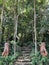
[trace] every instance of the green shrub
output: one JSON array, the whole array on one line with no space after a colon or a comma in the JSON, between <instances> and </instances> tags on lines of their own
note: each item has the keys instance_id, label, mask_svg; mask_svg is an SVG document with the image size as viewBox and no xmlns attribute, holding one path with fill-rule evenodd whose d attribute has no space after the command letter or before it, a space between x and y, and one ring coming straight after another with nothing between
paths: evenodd
<instances>
[{"instance_id":1,"label":"green shrub","mask_svg":"<svg viewBox=\"0 0 49 65\"><path fill-rule=\"evenodd\" d=\"M40 60L39 51L37 54L32 56L32 64L33 64L36 65L34 64L38 65L38 63L36 63Z\"/></svg>"},{"instance_id":2,"label":"green shrub","mask_svg":"<svg viewBox=\"0 0 49 65\"><path fill-rule=\"evenodd\" d=\"M49 64L49 60L48 57L43 57L39 54L41 53L39 52L35 55L37 56L33 55L32 58L32 65L44 65L42 64L47 65ZM32 53L30 54L32 55Z\"/></svg>"},{"instance_id":3,"label":"green shrub","mask_svg":"<svg viewBox=\"0 0 49 65\"><path fill-rule=\"evenodd\" d=\"M17 57L18 57L19 53L17 52L16 51L16 55L6 56L7 57L0 56L0 65L13 65L14 62Z\"/></svg>"}]
</instances>

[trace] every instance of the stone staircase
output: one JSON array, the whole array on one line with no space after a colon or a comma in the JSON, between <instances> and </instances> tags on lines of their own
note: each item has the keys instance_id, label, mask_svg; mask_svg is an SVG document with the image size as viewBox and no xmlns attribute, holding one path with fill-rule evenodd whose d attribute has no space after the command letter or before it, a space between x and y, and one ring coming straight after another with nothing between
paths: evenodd
<instances>
[{"instance_id":1,"label":"stone staircase","mask_svg":"<svg viewBox=\"0 0 49 65\"><path fill-rule=\"evenodd\" d=\"M21 50L21 54L18 58L15 63L15 65L33 65L31 63L31 59L30 55L32 48L30 47L22 47Z\"/></svg>"}]
</instances>

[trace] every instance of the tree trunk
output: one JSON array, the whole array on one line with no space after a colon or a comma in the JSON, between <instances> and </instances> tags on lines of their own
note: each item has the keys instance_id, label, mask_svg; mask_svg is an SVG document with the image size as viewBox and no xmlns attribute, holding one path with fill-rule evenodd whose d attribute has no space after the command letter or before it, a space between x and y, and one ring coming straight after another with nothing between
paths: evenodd
<instances>
[{"instance_id":1,"label":"tree trunk","mask_svg":"<svg viewBox=\"0 0 49 65\"><path fill-rule=\"evenodd\" d=\"M33 25L34 27L34 23L32 19L32 39L34 44L34 30L33 32L34 29Z\"/></svg>"},{"instance_id":2,"label":"tree trunk","mask_svg":"<svg viewBox=\"0 0 49 65\"><path fill-rule=\"evenodd\" d=\"M19 10L19 0L18 1L18 15L16 15L16 7L14 9L14 27L15 25L14 30L14 56L16 53L16 42L17 30L18 22ZM15 0L15 4L14 5L16 6L16 0Z\"/></svg>"},{"instance_id":3,"label":"tree trunk","mask_svg":"<svg viewBox=\"0 0 49 65\"><path fill-rule=\"evenodd\" d=\"M35 39L35 56L37 53L37 43L36 32L36 12L35 8L36 10L35 5L35 0L34 1L34 27Z\"/></svg>"},{"instance_id":4,"label":"tree trunk","mask_svg":"<svg viewBox=\"0 0 49 65\"><path fill-rule=\"evenodd\" d=\"M0 35L0 43L2 41L2 37L3 29L3 20L4 8L4 0L3 0L3 4L1 14L1 19L0 30L1 34Z\"/></svg>"},{"instance_id":5,"label":"tree trunk","mask_svg":"<svg viewBox=\"0 0 49 65\"><path fill-rule=\"evenodd\" d=\"M17 28L18 16L16 16L16 12L14 10L14 21L15 19L14 26L15 26L14 29L14 56L16 52L16 40L17 32Z\"/></svg>"}]
</instances>

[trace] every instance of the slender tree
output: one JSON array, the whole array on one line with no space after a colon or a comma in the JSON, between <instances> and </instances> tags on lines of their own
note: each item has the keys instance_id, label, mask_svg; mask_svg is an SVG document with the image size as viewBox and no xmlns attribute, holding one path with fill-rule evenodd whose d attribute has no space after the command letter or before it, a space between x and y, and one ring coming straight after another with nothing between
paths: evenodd
<instances>
[{"instance_id":1,"label":"slender tree","mask_svg":"<svg viewBox=\"0 0 49 65\"><path fill-rule=\"evenodd\" d=\"M3 6L2 4L1 13L1 25L0 23L1 27L1 30L0 28L1 33L0 38L0 43L2 39L3 27L3 20L4 8L4 0L2 0Z\"/></svg>"},{"instance_id":2,"label":"slender tree","mask_svg":"<svg viewBox=\"0 0 49 65\"><path fill-rule=\"evenodd\" d=\"M14 41L15 41L14 43L14 56L16 52L16 37L17 37L18 17L19 16L19 0L18 0L18 10L17 10L18 11L18 14L16 13L16 7L14 7L14 26L16 26L14 27ZM16 6L16 0L15 0L15 4L14 4ZM17 15L16 14L17 14Z\"/></svg>"},{"instance_id":3,"label":"slender tree","mask_svg":"<svg viewBox=\"0 0 49 65\"><path fill-rule=\"evenodd\" d=\"M34 27L35 39L35 56L37 53L37 43L36 32L36 9L35 4L36 0L34 0Z\"/></svg>"}]
</instances>

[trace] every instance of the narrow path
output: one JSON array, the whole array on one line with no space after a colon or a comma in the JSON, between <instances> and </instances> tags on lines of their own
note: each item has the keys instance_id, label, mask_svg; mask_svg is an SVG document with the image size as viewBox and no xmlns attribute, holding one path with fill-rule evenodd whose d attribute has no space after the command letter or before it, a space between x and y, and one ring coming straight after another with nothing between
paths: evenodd
<instances>
[{"instance_id":1,"label":"narrow path","mask_svg":"<svg viewBox=\"0 0 49 65\"><path fill-rule=\"evenodd\" d=\"M21 54L22 52L21 56L19 56L15 63L15 65L31 65L31 59L30 55L32 48L30 47L22 47Z\"/></svg>"}]
</instances>

